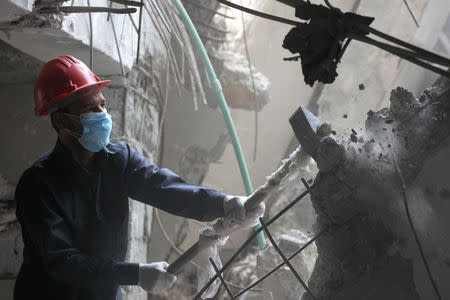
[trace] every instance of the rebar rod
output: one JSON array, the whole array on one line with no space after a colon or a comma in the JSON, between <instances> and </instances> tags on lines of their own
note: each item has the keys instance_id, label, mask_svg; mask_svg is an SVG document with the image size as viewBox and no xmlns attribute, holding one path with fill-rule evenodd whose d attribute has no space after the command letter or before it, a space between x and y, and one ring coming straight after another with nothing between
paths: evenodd
<instances>
[{"instance_id":1,"label":"rebar rod","mask_svg":"<svg viewBox=\"0 0 450 300\"><path fill-rule=\"evenodd\" d=\"M181 74L185 74L186 60L187 57L187 64L189 69L192 74L199 91L202 98L203 104L207 104L206 96L202 81L201 75L198 68L195 55L192 49L194 49L190 39L185 30L181 31L178 24L179 20L172 17L174 15L170 14L169 16L174 26L174 30L175 36L180 44L184 46L184 50L181 56L181 71L180 69ZM207 80L209 77L207 74L206 76Z\"/></svg>"},{"instance_id":2,"label":"rebar rod","mask_svg":"<svg viewBox=\"0 0 450 300\"><path fill-rule=\"evenodd\" d=\"M209 260L215 271L223 285L224 285L225 289L230 297L231 299L235 299L234 298L227 284L219 271L218 267L216 265L211 257L209 257Z\"/></svg>"},{"instance_id":3,"label":"rebar rod","mask_svg":"<svg viewBox=\"0 0 450 300\"><path fill-rule=\"evenodd\" d=\"M181 44L182 42L180 41L184 40L182 37L182 31L179 22L181 21L177 18L179 17L175 14L169 14L168 16L173 27L175 36Z\"/></svg>"},{"instance_id":4,"label":"rebar rod","mask_svg":"<svg viewBox=\"0 0 450 300\"><path fill-rule=\"evenodd\" d=\"M160 115L159 128L157 141L159 142L161 138L161 135L163 131L163 127L165 119L167 109L168 101L169 90L170 76L170 62L169 58L166 62L166 67L165 72L166 70L165 87L165 92L163 100L163 106L162 106L160 111L161 111Z\"/></svg>"},{"instance_id":5,"label":"rebar rod","mask_svg":"<svg viewBox=\"0 0 450 300\"><path fill-rule=\"evenodd\" d=\"M168 54L169 59L172 61L171 67L173 68L175 76L179 80L175 80L178 95L181 96L180 84L184 84L184 79L180 73L180 69L177 63L176 57L173 50L171 45L170 44L170 40L168 40L161 27L160 23L154 17L154 16L147 7L147 5L143 5L144 8L150 18L156 29L169 55Z\"/></svg>"},{"instance_id":6,"label":"rebar rod","mask_svg":"<svg viewBox=\"0 0 450 300\"><path fill-rule=\"evenodd\" d=\"M242 6L238 5L226 0L215 0L223 4L231 7L257 16L260 17L274 21L296 26L300 24L300 22L295 21L280 17L272 15L258 11Z\"/></svg>"},{"instance_id":7,"label":"rebar rod","mask_svg":"<svg viewBox=\"0 0 450 300\"><path fill-rule=\"evenodd\" d=\"M125 76L125 72L123 63L121 54L120 47L117 36L116 32L113 18L111 16L110 20L112 27L114 38L118 55L121 69L121 72L122 76Z\"/></svg>"},{"instance_id":8,"label":"rebar rod","mask_svg":"<svg viewBox=\"0 0 450 300\"><path fill-rule=\"evenodd\" d=\"M109 22L110 21L111 13L108 13L107 16L107 22ZM113 3L111 0L109 3L109 8L112 8Z\"/></svg>"},{"instance_id":9,"label":"rebar rod","mask_svg":"<svg viewBox=\"0 0 450 300\"><path fill-rule=\"evenodd\" d=\"M191 79L190 81L192 93L192 96L194 104L194 111L198 111L198 105L197 94L194 80L194 76L191 70L188 71L190 72L188 72Z\"/></svg>"},{"instance_id":10,"label":"rebar rod","mask_svg":"<svg viewBox=\"0 0 450 300\"><path fill-rule=\"evenodd\" d=\"M315 299L314 295L313 295L304 281L303 281L298 273L286 257L282 251L276 243L268 229L267 226L264 221L260 217L260 222L265 232L271 243L275 249L281 257L284 262L289 268L296 278L307 292L308 292L313 299Z\"/></svg>"},{"instance_id":11,"label":"rebar rod","mask_svg":"<svg viewBox=\"0 0 450 300\"><path fill-rule=\"evenodd\" d=\"M199 3L195 2L197 1L187 0L182 1L185 2L189 4L200 8L213 13L220 16L225 17L223 18L235 19L234 17L227 15L223 13L221 13L215 10L208 7L204 6Z\"/></svg>"},{"instance_id":12,"label":"rebar rod","mask_svg":"<svg viewBox=\"0 0 450 300\"><path fill-rule=\"evenodd\" d=\"M168 57L172 60L171 66L177 79L175 81L177 85L177 92L180 97L181 95L180 84L184 85L185 81L184 80L184 74L181 73L177 58L175 54L174 50L171 44L171 39L167 37L163 30L162 26L156 16L157 12L154 14L151 13L149 8L144 4L146 11L156 28L161 39L164 44L169 55ZM159 19L164 20L160 15ZM169 31L168 27L165 28ZM167 26L169 25L164 25Z\"/></svg>"},{"instance_id":13,"label":"rebar rod","mask_svg":"<svg viewBox=\"0 0 450 300\"><path fill-rule=\"evenodd\" d=\"M141 0L142 6L140 7L139 14L139 19L138 34L137 49L136 60L136 64L140 63L139 62L140 50L141 37L142 27L142 21L144 0Z\"/></svg>"},{"instance_id":14,"label":"rebar rod","mask_svg":"<svg viewBox=\"0 0 450 300\"><path fill-rule=\"evenodd\" d=\"M89 50L90 48L89 57L89 65L91 70L93 70L93 27L92 16L91 12L88 13L89 23L90 39ZM87 0L87 4L89 8L91 7L90 4L90 0Z\"/></svg>"},{"instance_id":15,"label":"rebar rod","mask_svg":"<svg viewBox=\"0 0 450 300\"><path fill-rule=\"evenodd\" d=\"M48 6L55 7L60 7L60 5L69 0L57 0L55 1L48 1L43 2L39 1L36 1L35 7L37 8L42 7L50 7Z\"/></svg>"},{"instance_id":16,"label":"rebar rod","mask_svg":"<svg viewBox=\"0 0 450 300\"><path fill-rule=\"evenodd\" d=\"M224 29L220 28L207 23L201 20L194 18L190 18L196 23L201 24L201 25L218 32L227 34L231 32Z\"/></svg>"},{"instance_id":17,"label":"rebar rod","mask_svg":"<svg viewBox=\"0 0 450 300\"><path fill-rule=\"evenodd\" d=\"M162 11L154 1L155 0L148 0L154 8L157 14L161 19L163 21L164 25L169 33L172 33L172 29L170 25L168 24L167 19L165 15Z\"/></svg>"},{"instance_id":18,"label":"rebar rod","mask_svg":"<svg viewBox=\"0 0 450 300\"><path fill-rule=\"evenodd\" d=\"M136 32L137 34L138 32L138 27L135 22L131 14L129 12L128 14L129 18ZM128 8L127 5L126 8Z\"/></svg>"},{"instance_id":19,"label":"rebar rod","mask_svg":"<svg viewBox=\"0 0 450 300\"><path fill-rule=\"evenodd\" d=\"M308 189L310 188L310 186L304 178L301 178L301 181L305 188Z\"/></svg>"},{"instance_id":20,"label":"rebar rod","mask_svg":"<svg viewBox=\"0 0 450 300\"><path fill-rule=\"evenodd\" d=\"M228 42L228 39L224 38L220 38L212 37L208 35L206 35L199 33L199 35L200 35L202 39L208 40L212 40L210 41L221 43Z\"/></svg>"},{"instance_id":21,"label":"rebar rod","mask_svg":"<svg viewBox=\"0 0 450 300\"><path fill-rule=\"evenodd\" d=\"M128 13L129 18L137 34L138 30L138 28L134 21L133 16L132 18L131 13ZM109 21L110 15L110 14L109 12L107 19L107 21ZM112 0L110 3L110 7L112 7ZM126 8L128 9L128 7L126 4L125 7Z\"/></svg>"},{"instance_id":22,"label":"rebar rod","mask_svg":"<svg viewBox=\"0 0 450 300\"><path fill-rule=\"evenodd\" d=\"M142 7L143 4L140 2L128 0L109 0L112 2L124 5L139 7Z\"/></svg>"},{"instance_id":23,"label":"rebar rod","mask_svg":"<svg viewBox=\"0 0 450 300\"><path fill-rule=\"evenodd\" d=\"M420 25L408 1L409 0L403 0L403 1L407 8L409 12L409 13L411 16L417 27L420 27Z\"/></svg>"},{"instance_id":24,"label":"rebar rod","mask_svg":"<svg viewBox=\"0 0 450 300\"><path fill-rule=\"evenodd\" d=\"M97 7L75 6L62 6L60 7L43 7L38 10L38 14L52 14L61 12L64 13L108 13L121 14L134 13L138 10L135 8L127 8L129 9L102 7Z\"/></svg>"},{"instance_id":25,"label":"rebar rod","mask_svg":"<svg viewBox=\"0 0 450 300\"><path fill-rule=\"evenodd\" d=\"M286 264L283 261L270 271L256 281L251 284L246 288L242 290L234 296L236 300L236 298L237 298L246 292L250 290L260 283L279 269ZM332 226L330 226L321 231L310 240L286 259L289 261L291 260L300 253L306 248L314 242L321 236L332 228Z\"/></svg>"},{"instance_id":26,"label":"rebar rod","mask_svg":"<svg viewBox=\"0 0 450 300\"><path fill-rule=\"evenodd\" d=\"M274 222L293 206L302 199L313 190L314 186L315 185L311 185L311 186L300 194L297 198L292 201L278 213L268 221L267 221L266 225L268 226ZM229 267L234 260L247 246L263 229L264 228L260 227L252 232L250 236L232 256L223 266L220 270L222 272ZM209 281L197 294L194 299L199 299L203 293L214 281L217 277L215 274Z\"/></svg>"},{"instance_id":27,"label":"rebar rod","mask_svg":"<svg viewBox=\"0 0 450 300\"><path fill-rule=\"evenodd\" d=\"M254 131L255 129L254 136L253 161L256 161L257 156L258 140L258 102L256 96L256 91L253 71L252 69L250 57L248 44L247 37L247 32L245 24L244 13L245 12L241 11L241 17L244 43L246 56L252 85L252 101L253 99L255 105L254 116ZM242 7L242 0L240 0L240 3Z\"/></svg>"}]
</instances>

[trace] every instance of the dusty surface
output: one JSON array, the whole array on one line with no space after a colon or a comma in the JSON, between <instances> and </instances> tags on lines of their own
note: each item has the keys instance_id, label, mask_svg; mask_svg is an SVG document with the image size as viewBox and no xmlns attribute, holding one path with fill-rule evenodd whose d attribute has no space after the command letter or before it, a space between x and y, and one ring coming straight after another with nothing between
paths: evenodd
<instances>
[{"instance_id":1,"label":"dusty surface","mask_svg":"<svg viewBox=\"0 0 450 300\"><path fill-rule=\"evenodd\" d=\"M334 168L326 172L320 172L315 181L316 187L312 195L312 202L318 217L318 224L321 228L333 226L326 236L317 240L318 258L310 283L313 294L322 299L434 299L429 280L425 273L404 209L400 175L408 189L407 202L414 198L414 182L419 174L424 172L424 164L449 146L447 142L450 131L449 110L449 79L440 79L418 99L402 88L393 89L391 96L391 106L376 112L369 112L365 134L354 130L353 134L358 136L357 143L351 140L340 145L338 149L345 154L343 159L335 161ZM427 259L432 266L431 270L443 298L449 297L442 276L450 271L445 263L438 266L437 261L443 262L448 261L448 254L443 254L442 249L449 249L449 244L439 239L446 222L427 224L416 214L419 207L423 210L430 206L445 206L445 196L440 199L425 197L421 202L415 201L415 212L411 214ZM427 210L428 217L440 219L441 211ZM438 178L443 175L427 170L430 178ZM448 158L444 160L441 153L441 164L448 165ZM425 225L429 231L425 238ZM434 251L437 246L441 252Z\"/></svg>"}]
</instances>

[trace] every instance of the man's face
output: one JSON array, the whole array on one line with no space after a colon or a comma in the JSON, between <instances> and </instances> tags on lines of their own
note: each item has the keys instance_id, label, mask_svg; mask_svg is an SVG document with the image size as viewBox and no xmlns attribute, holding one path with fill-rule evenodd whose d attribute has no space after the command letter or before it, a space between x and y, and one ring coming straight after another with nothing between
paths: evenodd
<instances>
[{"instance_id":1,"label":"man's face","mask_svg":"<svg viewBox=\"0 0 450 300\"><path fill-rule=\"evenodd\" d=\"M82 90L76 94L77 100L68 107L68 111L70 114L79 115L84 113L97 112L103 112L105 109L106 102L104 97L99 88L95 86L88 88Z\"/></svg>"},{"instance_id":2,"label":"man's face","mask_svg":"<svg viewBox=\"0 0 450 300\"><path fill-rule=\"evenodd\" d=\"M104 112L106 109L106 102L104 97L100 89L96 86L92 87L86 88L76 94L76 100L71 104L67 108L64 112L58 111L60 112L56 112L55 121L56 126L60 129L65 128L76 133L80 135L83 133L83 127L80 122L77 118L82 114L87 113L93 113ZM74 117L74 118L66 116L63 112L70 115Z\"/></svg>"}]
</instances>

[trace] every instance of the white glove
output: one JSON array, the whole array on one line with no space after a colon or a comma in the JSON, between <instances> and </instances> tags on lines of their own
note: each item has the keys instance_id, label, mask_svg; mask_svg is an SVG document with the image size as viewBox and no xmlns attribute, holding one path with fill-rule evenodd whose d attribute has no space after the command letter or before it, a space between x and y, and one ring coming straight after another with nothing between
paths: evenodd
<instances>
[{"instance_id":1,"label":"white glove","mask_svg":"<svg viewBox=\"0 0 450 300\"><path fill-rule=\"evenodd\" d=\"M226 227L241 224L245 220L246 214L246 210L244 205L248 197L241 196L237 196L227 195L224 201L224 217L223 222Z\"/></svg>"},{"instance_id":2,"label":"white glove","mask_svg":"<svg viewBox=\"0 0 450 300\"><path fill-rule=\"evenodd\" d=\"M145 290L149 293L155 294L159 294L163 292L172 287L177 279L175 275L171 274L166 271L167 267L169 266L167 262L156 262L148 264L139 264L139 286Z\"/></svg>"}]
</instances>

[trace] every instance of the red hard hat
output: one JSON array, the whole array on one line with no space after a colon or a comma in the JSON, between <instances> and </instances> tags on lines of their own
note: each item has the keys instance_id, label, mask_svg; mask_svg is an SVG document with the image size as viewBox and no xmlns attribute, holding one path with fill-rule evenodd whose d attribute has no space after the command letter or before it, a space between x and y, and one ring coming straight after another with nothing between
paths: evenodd
<instances>
[{"instance_id":1,"label":"red hard hat","mask_svg":"<svg viewBox=\"0 0 450 300\"><path fill-rule=\"evenodd\" d=\"M69 98L65 98L84 88L91 86L98 85L99 88L103 88L106 84L110 83L110 80L101 81L84 63L72 56L60 56L47 62L42 68L40 72L34 88L34 97L35 105L34 112L36 116L46 116L50 112L54 111L61 107L70 103ZM61 101L64 97L64 101Z\"/></svg>"}]
</instances>

